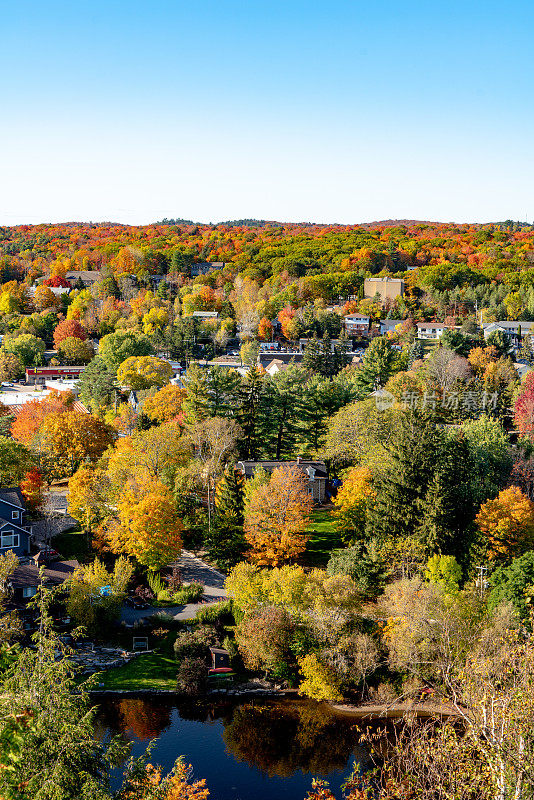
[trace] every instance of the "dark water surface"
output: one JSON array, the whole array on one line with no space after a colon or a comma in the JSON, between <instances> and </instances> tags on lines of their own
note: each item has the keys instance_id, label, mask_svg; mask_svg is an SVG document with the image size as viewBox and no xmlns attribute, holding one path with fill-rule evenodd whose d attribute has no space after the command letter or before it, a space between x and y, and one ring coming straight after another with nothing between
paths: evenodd
<instances>
[{"instance_id":1,"label":"dark water surface","mask_svg":"<svg viewBox=\"0 0 534 800\"><path fill-rule=\"evenodd\" d=\"M333 711L327 706L306 700L250 700L238 704L224 701L191 705L181 705L156 697L149 699L130 698L107 700L100 703L100 711L96 723L97 738L119 733L133 743L133 755L141 755L150 739L158 738L150 759L168 771L181 754L193 767L195 779L206 778L211 800L303 800L315 777L327 778L337 795L341 785L352 772L355 764L364 769L369 765L367 746L358 743L367 724L356 718Z\"/></svg>"}]
</instances>

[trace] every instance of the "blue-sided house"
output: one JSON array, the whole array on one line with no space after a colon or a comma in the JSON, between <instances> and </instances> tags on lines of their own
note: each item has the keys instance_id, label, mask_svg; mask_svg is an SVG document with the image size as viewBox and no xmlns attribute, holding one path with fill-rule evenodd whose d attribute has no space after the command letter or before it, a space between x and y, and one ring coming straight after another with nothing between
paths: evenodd
<instances>
[{"instance_id":1,"label":"blue-sided house","mask_svg":"<svg viewBox=\"0 0 534 800\"><path fill-rule=\"evenodd\" d=\"M20 558L29 555L30 549L31 526L26 525L25 518L27 514L24 498L19 488L0 488L0 556L11 550Z\"/></svg>"}]
</instances>

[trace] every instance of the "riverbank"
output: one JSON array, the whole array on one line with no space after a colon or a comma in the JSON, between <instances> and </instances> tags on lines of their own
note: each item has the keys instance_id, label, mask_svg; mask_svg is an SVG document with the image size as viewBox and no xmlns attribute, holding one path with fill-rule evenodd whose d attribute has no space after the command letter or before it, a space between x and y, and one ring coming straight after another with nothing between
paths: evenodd
<instances>
[{"instance_id":1,"label":"riverbank","mask_svg":"<svg viewBox=\"0 0 534 800\"><path fill-rule=\"evenodd\" d=\"M436 703L430 702L418 703L408 702L389 703L387 704L365 703L358 705L334 703L328 703L329 707L338 712L363 718L368 717L383 717L392 719L401 717L407 714L413 714L421 718L425 717L432 718L437 716L445 718L458 716L458 712L451 705L444 703Z\"/></svg>"}]
</instances>

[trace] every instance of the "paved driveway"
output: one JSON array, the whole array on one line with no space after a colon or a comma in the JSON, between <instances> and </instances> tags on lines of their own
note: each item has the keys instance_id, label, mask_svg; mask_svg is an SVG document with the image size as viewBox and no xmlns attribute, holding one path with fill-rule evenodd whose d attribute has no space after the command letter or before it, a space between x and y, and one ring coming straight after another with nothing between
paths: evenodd
<instances>
[{"instance_id":1,"label":"paved driveway","mask_svg":"<svg viewBox=\"0 0 534 800\"><path fill-rule=\"evenodd\" d=\"M194 581L204 584L204 602L163 608L151 608L142 610L138 610L123 606L121 614L121 620L131 623L161 612L171 615L176 619L185 620L193 618L199 609L205 607L207 602L216 602L226 598L226 592L224 588L225 576L189 552L183 549L180 559L170 566L177 564L180 568L183 581L188 582Z\"/></svg>"}]
</instances>

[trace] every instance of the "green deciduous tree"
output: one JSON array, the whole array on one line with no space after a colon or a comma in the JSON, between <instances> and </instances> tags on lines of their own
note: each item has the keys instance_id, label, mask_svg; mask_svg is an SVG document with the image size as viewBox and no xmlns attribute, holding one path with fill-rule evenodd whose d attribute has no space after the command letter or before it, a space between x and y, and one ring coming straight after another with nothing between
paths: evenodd
<instances>
[{"instance_id":1,"label":"green deciduous tree","mask_svg":"<svg viewBox=\"0 0 534 800\"><path fill-rule=\"evenodd\" d=\"M41 339L31 334L23 334L12 339L4 339L3 348L5 352L14 354L24 368L29 367L41 366L44 362L44 354L46 347L45 342Z\"/></svg>"},{"instance_id":2,"label":"green deciduous tree","mask_svg":"<svg viewBox=\"0 0 534 800\"><path fill-rule=\"evenodd\" d=\"M101 339L98 354L104 362L109 370L115 373L120 365L128 358L134 356L147 356L153 354L153 348L148 337L143 334L139 334L132 331L123 330L119 330L111 334L105 336Z\"/></svg>"}]
</instances>

